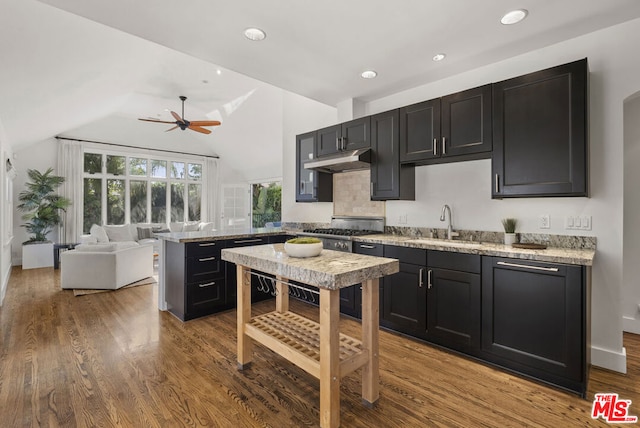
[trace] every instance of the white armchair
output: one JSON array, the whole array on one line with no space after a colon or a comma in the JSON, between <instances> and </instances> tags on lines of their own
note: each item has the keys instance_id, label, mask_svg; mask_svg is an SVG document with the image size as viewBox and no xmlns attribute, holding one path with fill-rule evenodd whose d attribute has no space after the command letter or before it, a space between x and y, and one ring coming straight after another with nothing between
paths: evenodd
<instances>
[{"instance_id":1,"label":"white armchair","mask_svg":"<svg viewBox=\"0 0 640 428\"><path fill-rule=\"evenodd\" d=\"M113 244L89 244L80 245L74 250L67 251L61 254L61 288L66 289L117 289L153 275L153 247L149 245L137 245L124 248Z\"/></svg>"}]
</instances>

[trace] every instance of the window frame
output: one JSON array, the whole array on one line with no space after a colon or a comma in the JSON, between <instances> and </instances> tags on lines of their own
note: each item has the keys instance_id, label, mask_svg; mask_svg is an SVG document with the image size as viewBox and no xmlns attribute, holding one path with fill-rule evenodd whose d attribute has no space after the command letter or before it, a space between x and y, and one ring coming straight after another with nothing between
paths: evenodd
<instances>
[{"instance_id":1,"label":"window frame","mask_svg":"<svg viewBox=\"0 0 640 428\"><path fill-rule=\"evenodd\" d=\"M188 192L189 184L200 184L202 189L200 203L200 221L204 221L208 213L206 212L208 192L206 188L206 158L184 155L169 156L161 152L155 152L151 150L143 152L135 151L113 150L88 146L83 149L83 170L82 191L84 195L85 178L101 179L101 225L107 224L107 179L120 179L125 181L124 207L125 211L124 224L131 224L131 199L130 185L131 181L145 181L147 193L146 204L146 223L152 223L152 182L165 182L166 186L165 224L168 226L171 221L171 183L184 183L184 200L183 221L188 222ZM200 164L202 173L199 180L191 178L187 172L183 178L171 178L171 162L184 163L186 173L190 164ZM125 158L125 169L124 174L113 174L107 173L107 156L121 156ZM85 154L95 154L101 156L101 167L100 172L90 173L84 171L84 160ZM130 169L130 159L147 159L146 175L132 175ZM166 161L166 177L153 177L152 172L152 161ZM83 216L82 223L84 229L84 198L83 201ZM89 232L83 230L83 234Z\"/></svg>"}]
</instances>

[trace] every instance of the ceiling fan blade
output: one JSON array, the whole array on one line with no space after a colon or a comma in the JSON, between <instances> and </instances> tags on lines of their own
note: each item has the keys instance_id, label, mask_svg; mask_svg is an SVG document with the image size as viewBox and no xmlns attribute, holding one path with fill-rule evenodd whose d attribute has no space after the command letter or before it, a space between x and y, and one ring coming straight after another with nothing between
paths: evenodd
<instances>
[{"instance_id":1,"label":"ceiling fan blade","mask_svg":"<svg viewBox=\"0 0 640 428\"><path fill-rule=\"evenodd\" d=\"M184 123L184 120L175 112L171 111L172 116L179 122Z\"/></svg>"},{"instance_id":2,"label":"ceiling fan blade","mask_svg":"<svg viewBox=\"0 0 640 428\"><path fill-rule=\"evenodd\" d=\"M174 124L176 123L174 122L166 121L151 119L146 119L140 118L137 120L144 121L159 123Z\"/></svg>"},{"instance_id":3,"label":"ceiling fan blade","mask_svg":"<svg viewBox=\"0 0 640 428\"><path fill-rule=\"evenodd\" d=\"M211 132L211 130L203 128L199 126L196 126L192 124L191 123L188 127L188 129L205 134L210 134Z\"/></svg>"},{"instance_id":4,"label":"ceiling fan blade","mask_svg":"<svg viewBox=\"0 0 640 428\"><path fill-rule=\"evenodd\" d=\"M179 127L178 125L175 126L166 130L165 132L168 132L173 130ZM171 123L173 123L172 121Z\"/></svg>"},{"instance_id":5,"label":"ceiling fan blade","mask_svg":"<svg viewBox=\"0 0 640 428\"><path fill-rule=\"evenodd\" d=\"M191 125L200 126L217 126L221 125L221 122L212 120L210 121L191 121L190 123Z\"/></svg>"}]
</instances>

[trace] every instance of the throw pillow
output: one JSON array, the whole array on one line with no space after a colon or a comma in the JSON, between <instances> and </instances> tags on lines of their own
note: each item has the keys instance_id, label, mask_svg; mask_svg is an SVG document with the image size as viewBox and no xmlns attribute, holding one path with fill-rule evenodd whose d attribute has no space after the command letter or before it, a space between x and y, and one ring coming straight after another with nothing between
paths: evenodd
<instances>
[{"instance_id":1,"label":"throw pillow","mask_svg":"<svg viewBox=\"0 0 640 428\"><path fill-rule=\"evenodd\" d=\"M185 223L182 230L183 232L187 232L198 231L199 223L195 222L197 223Z\"/></svg>"},{"instance_id":2,"label":"throw pillow","mask_svg":"<svg viewBox=\"0 0 640 428\"><path fill-rule=\"evenodd\" d=\"M132 233L129 225L105 225L103 227L109 239L109 242L136 241L136 240Z\"/></svg>"},{"instance_id":3,"label":"throw pillow","mask_svg":"<svg viewBox=\"0 0 640 428\"><path fill-rule=\"evenodd\" d=\"M153 238L153 231L151 227L137 227L137 230L138 240L144 239L148 239Z\"/></svg>"},{"instance_id":4,"label":"throw pillow","mask_svg":"<svg viewBox=\"0 0 640 428\"><path fill-rule=\"evenodd\" d=\"M170 229L165 227L163 228L157 227L159 228L153 228L152 231L154 234L157 233L170 233L171 231Z\"/></svg>"},{"instance_id":5,"label":"throw pillow","mask_svg":"<svg viewBox=\"0 0 640 428\"><path fill-rule=\"evenodd\" d=\"M93 226L92 224L90 231L90 235L94 236L96 239L98 243L108 243L109 239L106 232L104 228L96 224L94 224Z\"/></svg>"}]
</instances>

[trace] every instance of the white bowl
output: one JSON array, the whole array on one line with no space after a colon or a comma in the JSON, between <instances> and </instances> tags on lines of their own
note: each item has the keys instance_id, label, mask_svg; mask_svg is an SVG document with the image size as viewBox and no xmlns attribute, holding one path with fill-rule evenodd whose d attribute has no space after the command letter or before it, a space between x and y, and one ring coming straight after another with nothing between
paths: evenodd
<instances>
[{"instance_id":1,"label":"white bowl","mask_svg":"<svg viewBox=\"0 0 640 428\"><path fill-rule=\"evenodd\" d=\"M317 243L303 244L297 244L285 242L284 247L285 251L290 257L304 258L318 256L321 252L323 248L322 242Z\"/></svg>"}]
</instances>

